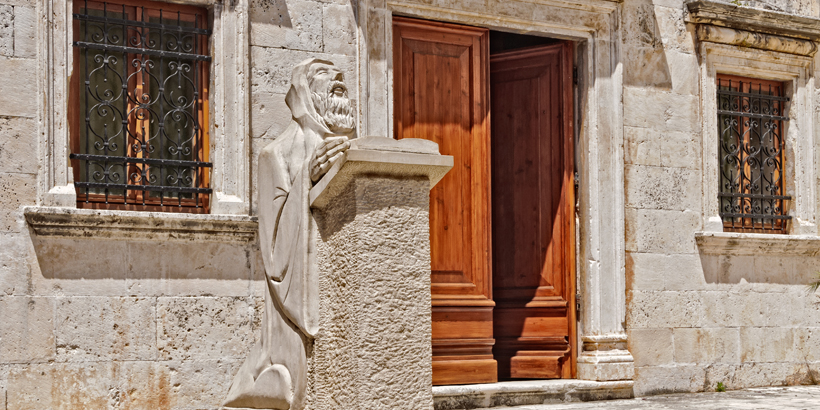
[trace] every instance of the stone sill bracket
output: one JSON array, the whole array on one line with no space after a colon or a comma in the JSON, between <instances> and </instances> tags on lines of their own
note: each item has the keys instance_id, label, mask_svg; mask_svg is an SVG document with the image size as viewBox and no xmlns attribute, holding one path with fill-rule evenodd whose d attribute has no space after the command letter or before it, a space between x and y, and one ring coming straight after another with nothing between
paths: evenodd
<instances>
[{"instance_id":1,"label":"stone sill bracket","mask_svg":"<svg viewBox=\"0 0 820 410\"><path fill-rule=\"evenodd\" d=\"M256 241L258 226L256 217L237 215L218 215L100 210L63 207L46 207L30 206L23 208L25 219L36 235L41 236L106 240L138 240L187 241L233 243L250 243Z\"/></svg>"}]
</instances>

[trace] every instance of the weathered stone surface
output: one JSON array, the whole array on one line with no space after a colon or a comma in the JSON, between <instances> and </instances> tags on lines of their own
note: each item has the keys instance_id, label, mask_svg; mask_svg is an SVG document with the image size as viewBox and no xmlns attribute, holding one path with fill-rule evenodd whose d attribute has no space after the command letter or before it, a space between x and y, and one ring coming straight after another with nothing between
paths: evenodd
<instances>
[{"instance_id":1,"label":"weathered stone surface","mask_svg":"<svg viewBox=\"0 0 820 410\"><path fill-rule=\"evenodd\" d=\"M726 289L722 291L707 291L702 293L702 302L704 306L704 327L729 327L752 326L765 326L766 320L766 308L762 294L748 291L744 292L732 291L732 289Z\"/></svg>"},{"instance_id":2,"label":"weathered stone surface","mask_svg":"<svg viewBox=\"0 0 820 410\"><path fill-rule=\"evenodd\" d=\"M703 289L705 283L698 255L691 254L677 255L669 255L650 253L640 253L628 252L626 262L626 272L628 283L631 283L631 289L638 290L677 290L682 291Z\"/></svg>"},{"instance_id":3,"label":"weathered stone surface","mask_svg":"<svg viewBox=\"0 0 820 410\"><path fill-rule=\"evenodd\" d=\"M37 113L37 99L36 80L35 76L37 72L35 59L24 59L0 57L0 72L5 73L0 78L0 95L4 96L0 100L0 116L15 116L34 117Z\"/></svg>"},{"instance_id":4,"label":"weathered stone surface","mask_svg":"<svg viewBox=\"0 0 820 410\"><path fill-rule=\"evenodd\" d=\"M36 56L36 33L37 25L35 7L18 6L14 8L14 56L20 58L32 58Z\"/></svg>"},{"instance_id":5,"label":"weathered stone surface","mask_svg":"<svg viewBox=\"0 0 820 410\"><path fill-rule=\"evenodd\" d=\"M4 317L0 322L0 357L3 363L32 363L55 359L55 344L53 320L54 308L54 302L52 298L17 296L1 296L0 301L0 311Z\"/></svg>"},{"instance_id":6,"label":"weathered stone surface","mask_svg":"<svg viewBox=\"0 0 820 410\"><path fill-rule=\"evenodd\" d=\"M653 366L671 364L673 361L673 333L672 329L632 329L628 331L629 351L633 354L635 366L638 367L650 365Z\"/></svg>"},{"instance_id":7,"label":"weathered stone surface","mask_svg":"<svg viewBox=\"0 0 820 410\"><path fill-rule=\"evenodd\" d=\"M32 239L38 263L36 272L32 272L32 284L37 294L83 296L127 296L126 280L128 268L127 243L122 241L102 241L98 240L43 237L34 236Z\"/></svg>"},{"instance_id":8,"label":"weathered stone surface","mask_svg":"<svg viewBox=\"0 0 820 410\"><path fill-rule=\"evenodd\" d=\"M250 283L250 244L187 242L153 242L141 241L126 243L128 262L126 276L126 290L131 295L182 296L197 296L201 295L222 296L247 296Z\"/></svg>"},{"instance_id":9,"label":"weathered stone surface","mask_svg":"<svg viewBox=\"0 0 820 410\"><path fill-rule=\"evenodd\" d=\"M254 339L252 326L255 316L253 300L247 298L229 297L160 297L157 301L157 345L160 360L194 360L220 358L225 359L243 359Z\"/></svg>"},{"instance_id":10,"label":"weathered stone surface","mask_svg":"<svg viewBox=\"0 0 820 410\"><path fill-rule=\"evenodd\" d=\"M250 8L251 32L251 44L255 46L272 47L283 47L290 50L297 50L322 52L322 33L323 22L322 3L315 2L310 0L279 0L275 1L253 0Z\"/></svg>"},{"instance_id":11,"label":"weathered stone surface","mask_svg":"<svg viewBox=\"0 0 820 410\"><path fill-rule=\"evenodd\" d=\"M8 5L0 4L0 56L12 56L14 53L14 8Z\"/></svg>"},{"instance_id":12,"label":"weathered stone surface","mask_svg":"<svg viewBox=\"0 0 820 410\"><path fill-rule=\"evenodd\" d=\"M689 54L694 54L695 50L694 31L693 25L686 24L684 18L684 11L681 0L673 0L667 4L662 0L660 1L655 1L654 11L657 24L664 50L674 50ZM698 73L694 72L690 74L696 78ZM672 75L673 83L677 76Z\"/></svg>"},{"instance_id":13,"label":"weathered stone surface","mask_svg":"<svg viewBox=\"0 0 820 410\"><path fill-rule=\"evenodd\" d=\"M628 126L624 128L624 160L625 164L636 165L642 165L661 166L661 154L663 150L663 142L665 137L651 129L639 127L632 127Z\"/></svg>"},{"instance_id":14,"label":"weathered stone surface","mask_svg":"<svg viewBox=\"0 0 820 410\"><path fill-rule=\"evenodd\" d=\"M429 281L429 252L428 217L430 181L425 177L399 180L390 177L360 176L342 190L332 190L330 186L324 191L339 193L323 206L316 218L322 240L319 244L319 265L324 273L320 278L320 332L317 336L314 349L315 358L312 364L316 408L374 408L415 409L432 407L431 333Z\"/></svg>"},{"instance_id":15,"label":"weathered stone surface","mask_svg":"<svg viewBox=\"0 0 820 410\"><path fill-rule=\"evenodd\" d=\"M740 349L739 332L737 328L676 328L674 332L674 362L678 364L699 364L708 365L718 363L740 363Z\"/></svg>"},{"instance_id":16,"label":"weathered stone surface","mask_svg":"<svg viewBox=\"0 0 820 410\"><path fill-rule=\"evenodd\" d=\"M0 172L0 211L0 231L13 232L21 232L27 229L25 223L21 207L29 205L34 205L36 201L36 175L31 174L9 173Z\"/></svg>"},{"instance_id":17,"label":"weathered stone surface","mask_svg":"<svg viewBox=\"0 0 820 410\"><path fill-rule=\"evenodd\" d=\"M791 353L794 346L794 331L790 328L777 327L771 328L749 327L741 327L740 331L741 353L740 358L742 362L784 362Z\"/></svg>"},{"instance_id":18,"label":"weathered stone surface","mask_svg":"<svg viewBox=\"0 0 820 410\"><path fill-rule=\"evenodd\" d=\"M648 88L624 86L624 125L651 128L658 131L695 132L700 131L699 112L699 101L697 96L680 94L664 91L660 91Z\"/></svg>"},{"instance_id":19,"label":"weathered stone surface","mask_svg":"<svg viewBox=\"0 0 820 410\"><path fill-rule=\"evenodd\" d=\"M672 86L669 64L666 58L666 54L663 49L633 44L626 44L624 49L625 59L625 63L624 84L632 87L645 87L657 90L671 90Z\"/></svg>"},{"instance_id":20,"label":"weathered stone surface","mask_svg":"<svg viewBox=\"0 0 820 410\"><path fill-rule=\"evenodd\" d=\"M636 367L635 372L635 395L639 397L644 396L658 394L671 393L694 392L703 390L706 378L704 369L700 366L688 365L676 366L666 366Z\"/></svg>"},{"instance_id":21,"label":"weathered stone surface","mask_svg":"<svg viewBox=\"0 0 820 410\"><path fill-rule=\"evenodd\" d=\"M138 360L153 360L157 359L156 314L156 300L152 298L108 297L65 297L56 299L55 316L55 332L57 355L57 361L81 362L94 361Z\"/></svg>"},{"instance_id":22,"label":"weathered stone surface","mask_svg":"<svg viewBox=\"0 0 820 410\"><path fill-rule=\"evenodd\" d=\"M26 233L19 234L0 232L0 295L21 295L30 294L32 285L31 280L31 265L35 260L32 253L31 241Z\"/></svg>"},{"instance_id":23,"label":"weathered stone surface","mask_svg":"<svg viewBox=\"0 0 820 410\"><path fill-rule=\"evenodd\" d=\"M290 122L292 118L290 111L285 102L285 95L281 94L269 93L260 91L252 94L251 121L251 134L254 139L264 138L270 142L283 132ZM255 149L252 151L258 155L259 150ZM260 150L266 144L259 147Z\"/></svg>"},{"instance_id":24,"label":"weathered stone surface","mask_svg":"<svg viewBox=\"0 0 820 410\"><path fill-rule=\"evenodd\" d=\"M241 364L241 361L215 358L201 361L161 362L168 367L169 378L168 382L171 387L171 402L174 409L218 409L227 392L233 375Z\"/></svg>"},{"instance_id":25,"label":"weathered stone surface","mask_svg":"<svg viewBox=\"0 0 820 410\"><path fill-rule=\"evenodd\" d=\"M651 1L643 0L625 3L623 23L624 29L624 42L630 44L638 45L644 47L659 48L662 46L661 37L658 27L657 19L655 15L655 8Z\"/></svg>"},{"instance_id":26,"label":"weathered stone surface","mask_svg":"<svg viewBox=\"0 0 820 410\"><path fill-rule=\"evenodd\" d=\"M251 55L252 73L251 77L252 93L265 92L285 95L290 88L292 68L308 58L317 58L329 61L333 61L335 66L342 70L349 84L354 84L356 72L355 56L310 52L264 47L251 47ZM351 86L351 99L355 99L355 88Z\"/></svg>"},{"instance_id":27,"label":"weathered stone surface","mask_svg":"<svg viewBox=\"0 0 820 410\"><path fill-rule=\"evenodd\" d=\"M36 143L37 137L36 122L33 118L15 117L0 117L0 172L29 173L37 173L39 162L37 156Z\"/></svg>"},{"instance_id":28,"label":"weathered stone surface","mask_svg":"<svg viewBox=\"0 0 820 410\"><path fill-rule=\"evenodd\" d=\"M349 55L355 55L357 51L357 29L354 12L353 8L346 4L330 4L323 7L323 50L327 53L335 53Z\"/></svg>"},{"instance_id":29,"label":"weathered stone surface","mask_svg":"<svg viewBox=\"0 0 820 410\"><path fill-rule=\"evenodd\" d=\"M705 308L699 292L690 291L684 292L660 291L627 291L627 328L635 329L648 328L697 327L702 326Z\"/></svg>"},{"instance_id":30,"label":"weathered stone surface","mask_svg":"<svg viewBox=\"0 0 820 410\"><path fill-rule=\"evenodd\" d=\"M691 170L683 168L660 167L636 165L625 166L625 174L626 206L634 208L674 210L689 210L699 208L701 192L700 185L700 175Z\"/></svg>"},{"instance_id":31,"label":"weathered stone surface","mask_svg":"<svg viewBox=\"0 0 820 410\"><path fill-rule=\"evenodd\" d=\"M625 260L625 272L627 289L634 290L664 290L664 285L666 273L663 269L666 256L661 254L644 254L633 252L627 252Z\"/></svg>"},{"instance_id":32,"label":"weathered stone surface","mask_svg":"<svg viewBox=\"0 0 820 410\"><path fill-rule=\"evenodd\" d=\"M119 362L108 362L59 363L55 362L14 367L9 371L7 400L9 408L20 409L76 409L150 408L155 409L188 408L184 403L178 408L173 400L173 387L169 382L170 376L168 368L164 364L153 362L135 361Z\"/></svg>"},{"instance_id":33,"label":"weathered stone surface","mask_svg":"<svg viewBox=\"0 0 820 410\"><path fill-rule=\"evenodd\" d=\"M634 214L630 214L631 208L627 208L626 217L626 235L627 249L645 253L665 253L688 254L696 252L694 237L694 232L700 228L700 214L691 210L677 211L642 209L633 210Z\"/></svg>"}]
</instances>

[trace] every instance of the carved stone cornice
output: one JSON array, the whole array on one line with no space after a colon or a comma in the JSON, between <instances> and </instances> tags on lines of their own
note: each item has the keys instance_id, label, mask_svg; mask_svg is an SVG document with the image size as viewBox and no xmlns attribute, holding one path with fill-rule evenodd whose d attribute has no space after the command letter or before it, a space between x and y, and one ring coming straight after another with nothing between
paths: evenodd
<instances>
[{"instance_id":1,"label":"carved stone cornice","mask_svg":"<svg viewBox=\"0 0 820 410\"><path fill-rule=\"evenodd\" d=\"M688 21L692 23L705 24L785 37L816 41L820 40L820 19L800 16L791 14L735 5L730 3L704 0L697 0L686 3L689 13Z\"/></svg>"},{"instance_id":2,"label":"carved stone cornice","mask_svg":"<svg viewBox=\"0 0 820 410\"><path fill-rule=\"evenodd\" d=\"M815 42L796 38L780 36L723 27L705 24L698 24L696 32L698 41L717 43L785 53L806 56L814 56L817 51L817 46Z\"/></svg>"},{"instance_id":3,"label":"carved stone cornice","mask_svg":"<svg viewBox=\"0 0 820 410\"><path fill-rule=\"evenodd\" d=\"M36 235L41 236L106 240L146 240L245 243L253 242L256 238L258 225L256 217L237 215L192 214L174 213L100 210L57 207L41 207L31 206L23 209L26 220Z\"/></svg>"}]
</instances>

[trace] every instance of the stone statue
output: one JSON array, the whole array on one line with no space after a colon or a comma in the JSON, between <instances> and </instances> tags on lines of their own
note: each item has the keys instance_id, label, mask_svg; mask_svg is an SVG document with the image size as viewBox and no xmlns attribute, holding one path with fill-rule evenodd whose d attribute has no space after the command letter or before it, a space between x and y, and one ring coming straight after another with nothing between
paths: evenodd
<instances>
[{"instance_id":1,"label":"stone statue","mask_svg":"<svg viewBox=\"0 0 820 410\"><path fill-rule=\"evenodd\" d=\"M305 404L307 380L307 361L318 327L319 302L317 269L315 260L317 228L309 207L308 194L312 185L322 177L350 146L348 139L355 130L353 112L342 74L331 62L308 58L293 69L291 86L285 99L293 118L289 126L277 139L262 150L259 157L258 179L259 239L265 267L267 288L261 337L236 375L224 406L272 409L302 409Z\"/></svg>"}]
</instances>

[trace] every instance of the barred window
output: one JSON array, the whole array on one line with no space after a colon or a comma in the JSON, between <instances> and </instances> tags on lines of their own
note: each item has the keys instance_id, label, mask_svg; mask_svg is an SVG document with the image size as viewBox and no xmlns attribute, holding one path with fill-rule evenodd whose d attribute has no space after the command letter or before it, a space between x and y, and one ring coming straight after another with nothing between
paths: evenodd
<instances>
[{"instance_id":1,"label":"barred window","mask_svg":"<svg viewBox=\"0 0 820 410\"><path fill-rule=\"evenodd\" d=\"M196 7L145 1L98 2L77 0L73 4L74 62L69 109L73 174L79 207L92 208L207 213L210 193L209 182L211 165L208 161L208 99L209 69L208 41L210 34L207 10Z\"/></svg>"},{"instance_id":2,"label":"barred window","mask_svg":"<svg viewBox=\"0 0 820 410\"><path fill-rule=\"evenodd\" d=\"M790 100L783 95L783 83L724 75L718 75L717 106L719 137L720 185L719 189L720 215L726 232L787 233L787 224L790 218L786 213L790 196L784 195L784 144L783 123L788 120L784 113L785 105Z\"/></svg>"}]
</instances>

